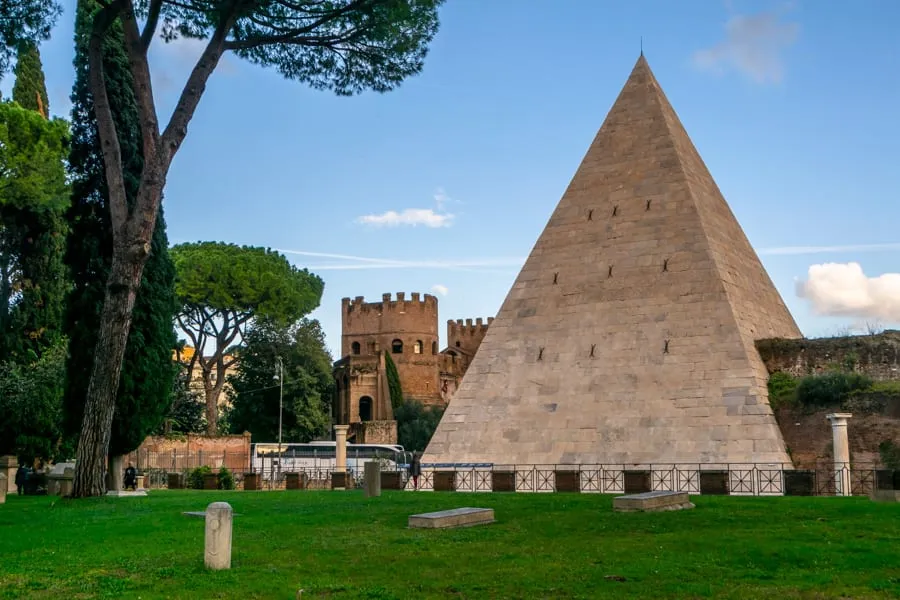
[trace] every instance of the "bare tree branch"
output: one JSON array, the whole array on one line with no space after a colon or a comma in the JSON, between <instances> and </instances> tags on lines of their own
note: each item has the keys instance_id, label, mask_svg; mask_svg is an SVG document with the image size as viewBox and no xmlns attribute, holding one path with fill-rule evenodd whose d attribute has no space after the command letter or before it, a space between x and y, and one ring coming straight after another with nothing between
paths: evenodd
<instances>
[{"instance_id":1,"label":"bare tree branch","mask_svg":"<svg viewBox=\"0 0 900 600\"><path fill-rule=\"evenodd\" d=\"M141 44L143 52L146 55L158 25L159 16L163 4L163 0L151 0L149 8L147 21L141 34Z\"/></svg>"}]
</instances>

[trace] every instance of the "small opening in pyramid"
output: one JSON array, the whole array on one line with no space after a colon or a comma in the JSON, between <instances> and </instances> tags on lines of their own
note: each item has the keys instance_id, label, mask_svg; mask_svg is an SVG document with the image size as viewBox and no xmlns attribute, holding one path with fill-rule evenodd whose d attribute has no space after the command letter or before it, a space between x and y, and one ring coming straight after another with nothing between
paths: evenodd
<instances>
[{"instance_id":1,"label":"small opening in pyramid","mask_svg":"<svg viewBox=\"0 0 900 600\"><path fill-rule=\"evenodd\" d=\"M618 205L616 205L613 207L612 216L614 217L617 215Z\"/></svg>"},{"instance_id":2,"label":"small opening in pyramid","mask_svg":"<svg viewBox=\"0 0 900 600\"><path fill-rule=\"evenodd\" d=\"M669 260L670 259L665 259L663 265L663 272L667 272L667 268Z\"/></svg>"},{"instance_id":3,"label":"small opening in pyramid","mask_svg":"<svg viewBox=\"0 0 900 600\"><path fill-rule=\"evenodd\" d=\"M666 354L670 353L669 352L669 340L666 340L665 339L663 352Z\"/></svg>"},{"instance_id":4,"label":"small opening in pyramid","mask_svg":"<svg viewBox=\"0 0 900 600\"><path fill-rule=\"evenodd\" d=\"M592 215L593 211L592 209L588 211L588 215L587 217L588 221L592 220Z\"/></svg>"},{"instance_id":5,"label":"small opening in pyramid","mask_svg":"<svg viewBox=\"0 0 900 600\"><path fill-rule=\"evenodd\" d=\"M539 350L538 359L539 361L542 360L542 356L544 348L540 346Z\"/></svg>"},{"instance_id":6,"label":"small opening in pyramid","mask_svg":"<svg viewBox=\"0 0 900 600\"><path fill-rule=\"evenodd\" d=\"M555 272L553 278L553 283L556 284L558 283L558 272Z\"/></svg>"},{"instance_id":7,"label":"small opening in pyramid","mask_svg":"<svg viewBox=\"0 0 900 600\"><path fill-rule=\"evenodd\" d=\"M608 278L610 278L612 277L613 267L611 264L608 268Z\"/></svg>"},{"instance_id":8,"label":"small opening in pyramid","mask_svg":"<svg viewBox=\"0 0 900 600\"><path fill-rule=\"evenodd\" d=\"M590 353L590 357L594 357L594 355L596 344L592 344L591 346Z\"/></svg>"},{"instance_id":9,"label":"small opening in pyramid","mask_svg":"<svg viewBox=\"0 0 900 600\"><path fill-rule=\"evenodd\" d=\"M648 199L646 203L646 208L645 210L649 211L651 205L652 199Z\"/></svg>"}]
</instances>

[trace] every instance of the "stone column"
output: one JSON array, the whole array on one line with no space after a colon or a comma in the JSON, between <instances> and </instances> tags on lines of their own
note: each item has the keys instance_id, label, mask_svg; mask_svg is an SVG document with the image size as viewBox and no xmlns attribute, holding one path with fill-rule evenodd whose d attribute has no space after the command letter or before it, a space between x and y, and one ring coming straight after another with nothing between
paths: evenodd
<instances>
[{"instance_id":1,"label":"stone column","mask_svg":"<svg viewBox=\"0 0 900 600\"><path fill-rule=\"evenodd\" d=\"M336 457L335 472L346 473L347 467L347 436L349 425L334 425L336 445Z\"/></svg>"},{"instance_id":2,"label":"stone column","mask_svg":"<svg viewBox=\"0 0 900 600\"><path fill-rule=\"evenodd\" d=\"M205 514L205 544L204 561L207 568L214 570L230 569L231 561L233 511L231 506L224 502L215 502L208 505Z\"/></svg>"},{"instance_id":3,"label":"stone column","mask_svg":"<svg viewBox=\"0 0 900 600\"><path fill-rule=\"evenodd\" d=\"M15 481L15 474L19 466L15 455L2 455L0 458L0 472L7 474L7 492L11 494L18 491Z\"/></svg>"},{"instance_id":4,"label":"stone column","mask_svg":"<svg viewBox=\"0 0 900 600\"><path fill-rule=\"evenodd\" d=\"M833 450L836 492L840 496L852 496L850 472L850 462L849 443L847 429L847 420L853 415L849 413L833 413L825 416L831 422L833 435Z\"/></svg>"},{"instance_id":5,"label":"stone column","mask_svg":"<svg viewBox=\"0 0 900 600\"><path fill-rule=\"evenodd\" d=\"M0 472L0 504L4 504L6 501L7 490L8 478L5 472Z\"/></svg>"},{"instance_id":6,"label":"stone column","mask_svg":"<svg viewBox=\"0 0 900 600\"><path fill-rule=\"evenodd\" d=\"M366 497L379 497L381 494L381 477L380 464L376 461L369 461L365 463L364 472L364 484Z\"/></svg>"}]
</instances>

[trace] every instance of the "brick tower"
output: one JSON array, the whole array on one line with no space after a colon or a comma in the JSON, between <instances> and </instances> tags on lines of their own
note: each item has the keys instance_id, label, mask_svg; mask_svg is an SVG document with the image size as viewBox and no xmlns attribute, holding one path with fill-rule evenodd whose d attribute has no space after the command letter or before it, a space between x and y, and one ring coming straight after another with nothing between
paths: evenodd
<instances>
[{"instance_id":1,"label":"brick tower","mask_svg":"<svg viewBox=\"0 0 900 600\"><path fill-rule=\"evenodd\" d=\"M782 437L768 403L767 372L753 343L757 338L800 338L798 328L651 71L641 56L508 294L429 445L422 462L492 462L496 464L625 463L790 463Z\"/></svg>"},{"instance_id":2,"label":"brick tower","mask_svg":"<svg viewBox=\"0 0 900 600\"><path fill-rule=\"evenodd\" d=\"M411 398L427 404L441 403L439 368L441 357L438 350L438 306L436 297L426 294L412 293L409 300L404 292L398 292L394 301L390 294L384 294L381 302L365 302L363 297L342 299L342 332L341 359L334 364L337 390L334 412L336 423L347 424L392 420L393 416L386 378L384 352L389 352L399 374L405 398Z\"/></svg>"}]
</instances>

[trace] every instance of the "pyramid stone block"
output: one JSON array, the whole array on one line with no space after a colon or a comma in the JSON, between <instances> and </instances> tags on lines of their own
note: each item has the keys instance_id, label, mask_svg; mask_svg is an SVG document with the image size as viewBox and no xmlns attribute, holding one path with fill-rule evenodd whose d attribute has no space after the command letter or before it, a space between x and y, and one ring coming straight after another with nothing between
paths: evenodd
<instances>
[{"instance_id":1,"label":"pyramid stone block","mask_svg":"<svg viewBox=\"0 0 900 600\"><path fill-rule=\"evenodd\" d=\"M767 373L753 342L764 337L800 338L798 328L642 55L515 281L422 458L425 463L488 462L498 464L791 463L768 402Z\"/></svg>"}]
</instances>

